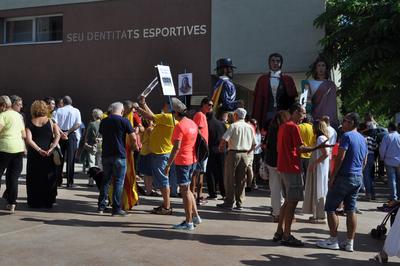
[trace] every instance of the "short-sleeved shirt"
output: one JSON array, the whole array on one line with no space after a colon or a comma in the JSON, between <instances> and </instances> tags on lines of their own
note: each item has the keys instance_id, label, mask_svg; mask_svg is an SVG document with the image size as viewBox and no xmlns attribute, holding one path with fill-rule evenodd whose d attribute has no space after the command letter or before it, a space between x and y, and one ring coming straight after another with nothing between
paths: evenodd
<instances>
[{"instance_id":1,"label":"short-sleeved shirt","mask_svg":"<svg viewBox=\"0 0 400 266\"><path fill-rule=\"evenodd\" d=\"M225 133L222 138L228 142L228 150L243 151L248 151L253 147L251 146L256 144L254 131L251 125L250 125L243 120L239 120L234 123L229 127Z\"/></svg>"},{"instance_id":2,"label":"short-sleeved shirt","mask_svg":"<svg viewBox=\"0 0 400 266\"><path fill-rule=\"evenodd\" d=\"M7 153L19 153L25 151L25 146L24 142L22 138L22 132L25 128L23 120L21 114L13 110L7 110L7 111L0 113L0 124L3 128L0 132L0 151Z\"/></svg>"},{"instance_id":3,"label":"short-sleeved shirt","mask_svg":"<svg viewBox=\"0 0 400 266\"><path fill-rule=\"evenodd\" d=\"M175 159L175 165L191 165L197 162L195 147L196 140L198 132L198 127L195 122L188 118L184 118L175 126L172 137L172 142L175 142L177 140L181 141L181 145Z\"/></svg>"},{"instance_id":4,"label":"short-sleeved shirt","mask_svg":"<svg viewBox=\"0 0 400 266\"><path fill-rule=\"evenodd\" d=\"M302 138L303 143L305 146L310 147L314 146L316 141L316 137L313 130L313 126L309 123L303 123L299 125L301 140ZM307 158L307 159L311 158L311 152L307 152L309 153L301 153L300 157L303 158Z\"/></svg>"},{"instance_id":5,"label":"short-sleeved shirt","mask_svg":"<svg viewBox=\"0 0 400 266\"><path fill-rule=\"evenodd\" d=\"M121 158L126 158L126 152L125 148L126 140L126 134L131 134L134 132L131 124L128 119L117 115L111 114L106 118L101 121L99 131L101 134L103 139L102 148L102 157L111 157L115 156Z\"/></svg>"},{"instance_id":6,"label":"short-sleeved shirt","mask_svg":"<svg viewBox=\"0 0 400 266\"><path fill-rule=\"evenodd\" d=\"M56 123L57 123L61 130L66 131L67 131L71 128L76 124L82 124L81 118L81 114L79 110L71 105L66 105L65 107L59 108L54 112L53 113L53 117ZM81 129L78 128L78 129L74 131L76 132Z\"/></svg>"},{"instance_id":7,"label":"short-sleeved shirt","mask_svg":"<svg viewBox=\"0 0 400 266\"><path fill-rule=\"evenodd\" d=\"M167 154L171 152L173 147L171 140L172 135L174 127L176 123L176 121L174 125L174 120L171 113L167 113L163 114L158 114L154 115L154 121L155 125L153 130L150 136L150 140L149 145L151 153L158 154Z\"/></svg>"},{"instance_id":8,"label":"short-sleeved shirt","mask_svg":"<svg viewBox=\"0 0 400 266\"><path fill-rule=\"evenodd\" d=\"M300 131L298 126L292 121L288 121L280 126L278 131L277 146L278 157L277 162L277 169L279 172L301 174L300 165L300 156L297 148L304 144L303 143L300 135Z\"/></svg>"},{"instance_id":9,"label":"short-sleeved shirt","mask_svg":"<svg viewBox=\"0 0 400 266\"><path fill-rule=\"evenodd\" d=\"M355 131L350 131L344 133L341 138L339 148L340 148L346 151L345 156L340 168L339 175L346 176L355 175L362 176L363 164L368 152L368 149L366 140L359 132Z\"/></svg>"},{"instance_id":10,"label":"short-sleeved shirt","mask_svg":"<svg viewBox=\"0 0 400 266\"><path fill-rule=\"evenodd\" d=\"M208 142L209 136L207 119L205 114L200 111L201 112L198 112L194 115L193 120L198 126L200 133L206 141L208 145Z\"/></svg>"}]
</instances>

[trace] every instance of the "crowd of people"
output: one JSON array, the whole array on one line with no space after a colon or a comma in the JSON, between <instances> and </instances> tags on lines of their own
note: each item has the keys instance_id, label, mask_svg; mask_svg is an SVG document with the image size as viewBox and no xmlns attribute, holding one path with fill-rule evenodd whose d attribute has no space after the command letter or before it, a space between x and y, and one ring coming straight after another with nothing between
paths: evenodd
<instances>
[{"instance_id":1,"label":"crowd of people","mask_svg":"<svg viewBox=\"0 0 400 266\"><path fill-rule=\"evenodd\" d=\"M328 224L330 236L316 245L321 248L353 250L358 210L356 204L359 192L364 191L366 200L375 200L374 180L379 160L385 167L391 193L386 208L396 204L400 196L400 136L395 123L389 123L388 132L381 129L369 113L362 122L357 113L347 113L340 124L337 114L335 84L329 80L328 62L318 58L313 65L313 81L309 83L311 109L297 102L298 93L293 78L281 72L283 57L275 52L268 57L269 72L258 79L255 90L252 115L247 114L243 101L236 99L236 90L232 78L234 66L231 59L224 58L217 61L218 79L212 97L202 99L198 112L192 112L177 97L162 106L161 113L156 113L147 105L145 97L140 97L137 103L129 100L112 103L104 113L98 107L92 110L92 120L84 131L80 111L72 105L72 97L66 96L57 101L51 97L35 101L31 104L29 121L21 111L23 100L17 96L0 96L0 176L6 171L6 189L2 196L7 200L7 210L15 212L18 194L18 179L21 173L23 157L27 158L26 188L28 206L32 208L51 208L56 201L57 187L61 185L65 176L67 189L75 186L75 165L77 153L89 174L88 186L97 185L99 189L98 213L103 214L111 206L111 215L125 217L138 201L140 192L148 196L162 195L162 203L150 211L156 215L173 215L170 197L182 197L186 220L173 225L174 229L191 230L203 222L198 211L209 201L218 199L218 194L223 202L215 206L228 211L242 211L246 196L265 183L261 178L267 176L271 199L272 216L278 227L272 240L287 246L304 246L303 242L292 235L291 228L299 200L303 202L302 212L310 215L309 222L315 224ZM342 209L347 215L347 237L341 243L338 239L338 214ZM207 159L199 160L199 144L202 140L208 147ZM144 187L137 185L138 177L143 179ZM203 192L205 178L208 196ZM63 175L64 161L67 168ZM380 259L387 253L380 253Z\"/></svg>"}]
</instances>

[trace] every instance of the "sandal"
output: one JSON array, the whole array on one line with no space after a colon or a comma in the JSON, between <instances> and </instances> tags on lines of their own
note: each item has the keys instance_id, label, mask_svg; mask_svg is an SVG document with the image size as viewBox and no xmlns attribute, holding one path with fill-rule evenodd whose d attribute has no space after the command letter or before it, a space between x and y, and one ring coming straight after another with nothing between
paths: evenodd
<instances>
[{"instance_id":1,"label":"sandal","mask_svg":"<svg viewBox=\"0 0 400 266\"><path fill-rule=\"evenodd\" d=\"M290 235L288 239L286 239L282 238L281 243L282 245L287 246L296 247L300 247L304 246L304 243L300 240L296 239L293 235Z\"/></svg>"},{"instance_id":2,"label":"sandal","mask_svg":"<svg viewBox=\"0 0 400 266\"><path fill-rule=\"evenodd\" d=\"M272 242L277 242L282 240L283 236L283 232L281 233L275 232L274 236L272 240L274 241Z\"/></svg>"}]
</instances>

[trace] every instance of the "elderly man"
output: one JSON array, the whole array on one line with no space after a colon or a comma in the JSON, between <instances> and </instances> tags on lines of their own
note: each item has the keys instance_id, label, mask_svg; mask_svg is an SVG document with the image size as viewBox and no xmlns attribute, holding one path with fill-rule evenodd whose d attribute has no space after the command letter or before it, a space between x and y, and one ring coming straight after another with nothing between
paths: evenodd
<instances>
[{"instance_id":1,"label":"elderly man","mask_svg":"<svg viewBox=\"0 0 400 266\"><path fill-rule=\"evenodd\" d=\"M53 118L60 128L63 134L61 135L60 146L63 154L65 155L64 160L66 160L67 168L66 167L67 183L67 187L72 187L74 182L74 171L75 157L78 146L78 132L82 123L80 111L76 108L72 106L72 100L70 96L64 96L63 100L64 104L64 107L58 108L53 114ZM58 179L62 181L62 174L63 164L60 165L58 173L59 173Z\"/></svg>"},{"instance_id":2,"label":"elderly man","mask_svg":"<svg viewBox=\"0 0 400 266\"><path fill-rule=\"evenodd\" d=\"M223 150L228 143L228 151L225 163L224 181L226 197L223 204L217 204L218 207L226 209L232 210L234 202L236 202L235 210L242 210L242 206L245 195L244 193L246 182L246 171L249 164L249 155L254 149L256 144L254 131L251 125L245 122L245 118L247 113L245 109L239 108L234 111L234 122L225 133L222 138L220 144L220 150Z\"/></svg>"},{"instance_id":3,"label":"elderly man","mask_svg":"<svg viewBox=\"0 0 400 266\"><path fill-rule=\"evenodd\" d=\"M123 117L124 109L123 104L119 102L116 102L111 105L111 114L106 118L101 121L99 131L103 138L102 149L102 161L104 173L104 180L102 189L100 191L98 206L98 212L103 214L106 204L106 199L108 195L109 186L112 178L114 176L112 204L112 216L126 216L126 214L121 207L121 201L125 177L126 171L126 153L125 149L126 143L126 136L127 134L133 147L132 150L137 150L136 143L136 137L132 126L129 120Z\"/></svg>"}]
</instances>

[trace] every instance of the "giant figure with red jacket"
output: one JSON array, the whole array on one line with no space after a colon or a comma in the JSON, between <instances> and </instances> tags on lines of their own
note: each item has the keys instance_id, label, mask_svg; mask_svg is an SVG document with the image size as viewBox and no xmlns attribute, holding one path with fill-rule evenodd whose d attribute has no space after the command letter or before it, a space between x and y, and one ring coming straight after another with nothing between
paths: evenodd
<instances>
[{"instance_id":1,"label":"giant figure with red jacket","mask_svg":"<svg viewBox=\"0 0 400 266\"><path fill-rule=\"evenodd\" d=\"M283 57L279 53L274 53L269 56L268 61L270 70L269 73L263 75L258 78L255 89L252 115L259 123L262 128L267 129L269 123L275 115L277 111L284 110L288 110L290 106L292 106L298 95L294 81L292 77L281 72Z\"/></svg>"}]
</instances>

